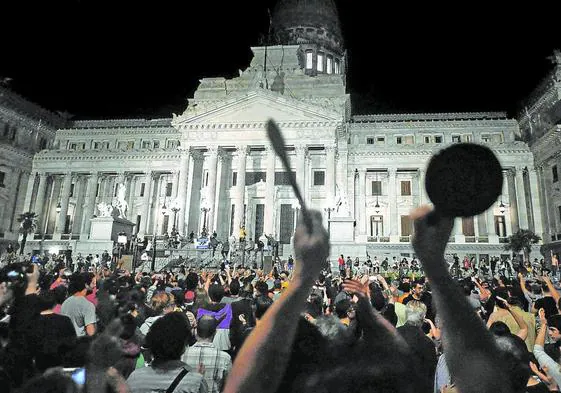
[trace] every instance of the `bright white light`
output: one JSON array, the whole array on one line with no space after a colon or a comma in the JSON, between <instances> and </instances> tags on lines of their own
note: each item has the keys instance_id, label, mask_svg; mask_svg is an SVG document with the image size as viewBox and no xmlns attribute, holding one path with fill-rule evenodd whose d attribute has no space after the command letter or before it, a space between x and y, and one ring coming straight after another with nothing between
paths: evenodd
<instances>
[{"instance_id":1,"label":"bright white light","mask_svg":"<svg viewBox=\"0 0 561 393\"><path fill-rule=\"evenodd\" d=\"M59 253L59 248L57 247L53 247L49 249L49 253L55 255Z\"/></svg>"}]
</instances>

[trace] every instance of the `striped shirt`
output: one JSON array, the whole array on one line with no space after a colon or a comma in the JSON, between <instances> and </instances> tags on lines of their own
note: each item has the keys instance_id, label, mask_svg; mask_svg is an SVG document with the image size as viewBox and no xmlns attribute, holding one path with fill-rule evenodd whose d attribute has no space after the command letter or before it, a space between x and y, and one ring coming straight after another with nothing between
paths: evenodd
<instances>
[{"instance_id":1,"label":"striped shirt","mask_svg":"<svg viewBox=\"0 0 561 393\"><path fill-rule=\"evenodd\" d=\"M188 348L184 354L182 360L193 369L197 369L199 364L203 364L205 368L204 374L204 378L207 383L210 392L217 393L221 391L227 376L232 367L232 364L230 355L216 348L213 343L199 341L192 346Z\"/></svg>"},{"instance_id":2,"label":"striped shirt","mask_svg":"<svg viewBox=\"0 0 561 393\"><path fill-rule=\"evenodd\" d=\"M174 393L205 393L209 392L207 385L202 375L198 373L193 369L180 361L170 361L160 365L158 368L151 367L143 367L135 370L127 379L127 383L132 393L164 393L169 387L184 367L189 371L184 377L174 391Z\"/></svg>"}]
</instances>

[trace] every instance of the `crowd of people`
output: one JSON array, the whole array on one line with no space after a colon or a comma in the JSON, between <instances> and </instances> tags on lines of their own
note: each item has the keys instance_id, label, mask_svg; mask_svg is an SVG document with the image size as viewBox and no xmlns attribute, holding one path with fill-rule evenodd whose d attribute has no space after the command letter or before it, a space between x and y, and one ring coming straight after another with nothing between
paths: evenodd
<instances>
[{"instance_id":1,"label":"crowd of people","mask_svg":"<svg viewBox=\"0 0 561 393\"><path fill-rule=\"evenodd\" d=\"M424 392L557 392L561 377L561 303L557 281L543 265L528 262L502 269L502 260L480 261L446 257L445 250L454 222L446 217L431 226L426 223L426 208L411 213L416 227L413 245L417 258L387 261L368 257L362 262L341 255L333 272L327 262L331 248L319 212L312 212L312 228L299 221L294 238L294 256L268 270L224 262L217 270L183 265L170 271L134 273L122 269L106 255L86 257L75 263L62 259L11 262L0 269L0 384L2 391L37 392Z\"/></svg>"}]
</instances>

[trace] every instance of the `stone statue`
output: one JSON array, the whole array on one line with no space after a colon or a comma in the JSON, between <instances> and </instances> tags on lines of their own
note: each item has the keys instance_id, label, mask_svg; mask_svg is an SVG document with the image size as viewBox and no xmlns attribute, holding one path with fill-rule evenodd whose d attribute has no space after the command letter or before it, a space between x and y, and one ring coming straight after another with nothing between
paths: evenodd
<instances>
[{"instance_id":1,"label":"stone statue","mask_svg":"<svg viewBox=\"0 0 561 393\"><path fill-rule=\"evenodd\" d=\"M97 204L97 207L99 214L100 217L111 217L112 215L113 210L113 206L104 202L100 202L102 203Z\"/></svg>"},{"instance_id":2,"label":"stone statue","mask_svg":"<svg viewBox=\"0 0 561 393\"><path fill-rule=\"evenodd\" d=\"M126 184L120 183L117 190L117 196L113 200L112 205L116 210L115 215L119 218L127 219L126 218L128 207L125 196L126 194Z\"/></svg>"},{"instance_id":3,"label":"stone statue","mask_svg":"<svg viewBox=\"0 0 561 393\"><path fill-rule=\"evenodd\" d=\"M350 217L350 210L347 197L344 191L342 191L338 185L336 185L336 189L335 204L336 207L335 212L335 216L338 217Z\"/></svg>"}]
</instances>

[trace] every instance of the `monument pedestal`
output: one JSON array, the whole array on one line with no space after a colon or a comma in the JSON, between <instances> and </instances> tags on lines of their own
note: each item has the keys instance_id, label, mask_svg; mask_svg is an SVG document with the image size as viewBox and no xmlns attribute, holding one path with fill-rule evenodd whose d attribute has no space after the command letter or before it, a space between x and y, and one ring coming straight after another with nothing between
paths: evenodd
<instances>
[{"instance_id":1,"label":"monument pedestal","mask_svg":"<svg viewBox=\"0 0 561 393\"><path fill-rule=\"evenodd\" d=\"M134 223L124 218L110 217L97 217L91 219L90 235L89 240L80 242L80 248L77 252L85 253L100 254L106 249L110 254L114 244L117 242L118 234L122 232L126 234L128 240L131 240L133 231Z\"/></svg>"},{"instance_id":2,"label":"monument pedestal","mask_svg":"<svg viewBox=\"0 0 561 393\"><path fill-rule=\"evenodd\" d=\"M330 230L330 241L333 243L345 243L354 241L354 219L351 217L334 217L329 220Z\"/></svg>"}]
</instances>

